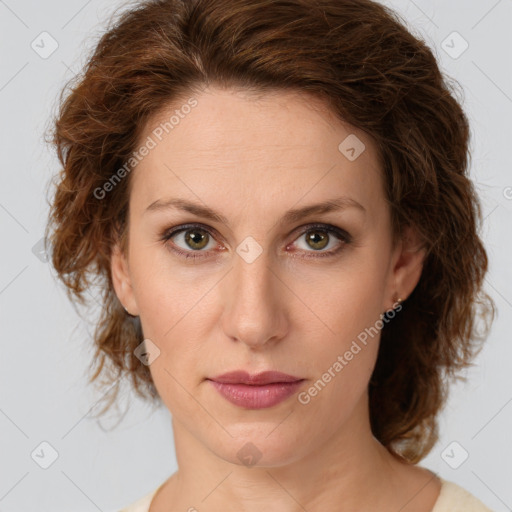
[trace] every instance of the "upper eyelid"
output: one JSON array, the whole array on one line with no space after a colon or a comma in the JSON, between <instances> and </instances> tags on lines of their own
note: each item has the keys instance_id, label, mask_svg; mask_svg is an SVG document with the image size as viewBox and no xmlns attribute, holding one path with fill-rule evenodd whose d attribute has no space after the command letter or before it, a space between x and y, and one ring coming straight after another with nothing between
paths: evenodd
<instances>
[{"instance_id":1,"label":"upper eyelid","mask_svg":"<svg viewBox=\"0 0 512 512\"><path fill-rule=\"evenodd\" d=\"M216 234L219 236L221 236L216 229L199 223L191 223L187 224L181 225L168 229L163 232L163 238L169 238L179 233L196 228L203 230L211 234Z\"/></svg>"}]
</instances>

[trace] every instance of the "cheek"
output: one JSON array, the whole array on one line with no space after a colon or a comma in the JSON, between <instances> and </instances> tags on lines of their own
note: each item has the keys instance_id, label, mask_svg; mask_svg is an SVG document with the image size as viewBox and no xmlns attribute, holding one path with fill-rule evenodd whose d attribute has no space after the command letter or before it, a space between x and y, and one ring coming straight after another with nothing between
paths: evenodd
<instances>
[{"instance_id":1,"label":"cheek","mask_svg":"<svg viewBox=\"0 0 512 512\"><path fill-rule=\"evenodd\" d=\"M377 250L372 246L354 249L337 263L326 270L318 268L305 269L300 278L295 280L294 291L304 304L301 309L307 308L314 314L302 315L301 324L312 319L327 339L325 346L331 346L333 350L342 348L366 328L373 326L382 312L383 299L386 289L385 285L387 278L384 258L379 258Z\"/></svg>"},{"instance_id":2,"label":"cheek","mask_svg":"<svg viewBox=\"0 0 512 512\"><path fill-rule=\"evenodd\" d=\"M152 379L158 394L167 408L175 418L182 422L194 424L195 423L203 424L209 421L208 417L198 404L198 400L192 399L197 396L197 391L186 378L186 372L178 371L170 365L166 355L162 353L160 358L156 359L150 366L150 370Z\"/></svg>"},{"instance_id":3,"label":"cheek","mask_svg":"<svg viewBox=\"0 0 512 512\"><path fill-rule=\"evenodd\" d=\"M134 240L133 249L130 255L130 268L134 295L139 308L141 321L145 336L157 340L164 340L177 321L184 316L190 307L189 303L190 293L190 286L180 281L178 272L173 266L170 257L166 259L166 250L157 243L148 244L147 240Z\"/></svg>"},{"instance_id":4,"label":"cheek","mask_svg":"<svg viewBox=\"0 0 512 512\"><path fill-rule=\"evenodd\" d=\"M318 423L329 422L342 423L347 420L365 392L374 369L378 354L382 324L379 313L375 314L376 307L366 305L373 300L369 291L351 297L351 300L333 298L332 306L326 319L332 329L321 339L316 338L316 343L309 343L304 349L312 363L311 380L302 395L298 397L300 403L305 407L304 414L318 418Z\"/></svg>"},{"instance_id":5,"label":"cheek","mask_svg":"<svg viewBox=\"0 0 512 512\"><path fill-rule=\"evenodd\" d=\"M310 342L305 341L304 352L311 355L312 369L316 378L321 380L319 387L326 383L332 393L345 394L351 390L357 394L366 384L370 377L374 367L378 351L381 330L384 325L380 319L382 299L385 288L385 269L373 250L360 251L353 253L353 257L347 258L336 268L327 273L319 273L315 276L308 276L307 282L317 282L316 292L306 295L306 287L301 288L296 292L307 298L307 304L310 310L316 313L315 318L311 315L303 316L301 321L302 329L310 332ZM306 321L312 321L317 327L316 335L313 327L306 328Z\"/></svg>"}]
</instances>

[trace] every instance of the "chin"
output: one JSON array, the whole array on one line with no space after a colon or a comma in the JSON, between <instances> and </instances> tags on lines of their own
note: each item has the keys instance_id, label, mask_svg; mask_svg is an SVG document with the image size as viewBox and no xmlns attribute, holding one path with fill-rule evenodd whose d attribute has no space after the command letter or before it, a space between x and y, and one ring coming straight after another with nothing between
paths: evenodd
<instances>
[{"instance_id":1,"label":"chin","mask_svg":"<svg viewBox=\"0 0 512 512\"><path fill-rule=\"evenodd\" d=\"M301 452L308 446L299 437L291 436L289 431L283 430L279 433L279 423L275 421L257 425L239 424L235 427L231 426L225 428L233 435L229 439L226 435L222 440L218 439L211 443L211 450L220 458L235 465L250 468L278 467L293 463L306 454Z\"/></svg>"}]
</instances>

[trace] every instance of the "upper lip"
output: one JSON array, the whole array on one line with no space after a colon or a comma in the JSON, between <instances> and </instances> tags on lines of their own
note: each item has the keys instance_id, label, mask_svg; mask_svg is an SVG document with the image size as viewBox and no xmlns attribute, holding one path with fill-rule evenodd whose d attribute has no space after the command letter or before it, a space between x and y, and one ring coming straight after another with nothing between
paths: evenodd
<instances>
[{"instance_id":1,"label":"upper lip","mask_svg":"<svg viewBox=\"0 0 512 512\"><path fill-rule=\"evenodd\" d=\"M221 383L238 384L261 385L272 383L291 382L299 381L304 379L276 371L264 371L260 373L252 375L245 371L241 370L236 371L228 372L209 379Z\"/></svg>"}]
</instances>

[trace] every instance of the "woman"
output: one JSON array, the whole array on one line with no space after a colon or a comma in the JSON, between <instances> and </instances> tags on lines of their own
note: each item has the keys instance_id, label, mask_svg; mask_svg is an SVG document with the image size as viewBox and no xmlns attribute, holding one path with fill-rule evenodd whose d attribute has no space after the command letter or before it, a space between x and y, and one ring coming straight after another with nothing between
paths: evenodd
<instances>
[{"instance_id":1,"label":"woman","mask_svg":"<svg viewBox=\"0 0 512 512\"><path fill-rule=\"evenodd\" d=\"M490 510L469 492L417 464L438 440L437 417L447 399L447 377L470 364L484 338L475 330L477 317L492 320L494 304L481 288L488 260L479 234L480 206L468 173L468 122L426 44L412 36L395 13L370 0L164 0L144 2L122 15L101 40L83 72L61 104L54 139L63 168L52 205L48 234L53 246L52 262L72 297L80 302L95 276L102 282L105 303L95 332L96 354L93 381L103 374L110 385L129 375L138 394L166 406L171 414L179 470L150 493L123 510L132 512L262 510L361 510L433 512Z\"/></svg>"}]
</instances>

